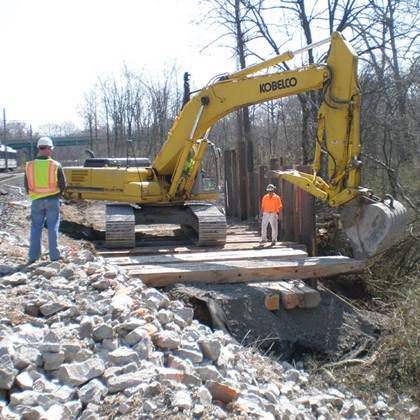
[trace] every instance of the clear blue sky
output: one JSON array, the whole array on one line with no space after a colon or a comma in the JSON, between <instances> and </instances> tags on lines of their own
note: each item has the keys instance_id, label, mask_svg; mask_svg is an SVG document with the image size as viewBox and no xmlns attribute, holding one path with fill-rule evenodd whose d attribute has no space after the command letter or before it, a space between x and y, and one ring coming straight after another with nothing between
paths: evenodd
<instances>
[{"instance_id":1,"label":"clear blue sky","mask_svg":"<svg viewBox=\"0 0 420 420\"><path fill-rule=\"evenodd\" d=\"M84 93L88 92L97 80L97 76L119 75L125 63L129 69L152 73L172 66L175 61L181 70L180 77L185 70L193 74L192 83L200 87L216 74L235 70L235 63L229 59L231 53L227 49L214 48L200 54L200 47L207 44L214 34L209 34L209 29L203 26L198 28L190 23L191 19L199 14L198 0L0 0L0 33L2 57L0 69L0 108L6 110L6 120L24 121L35 128L46 123L60 124L69 121L81 126L77 111L78 104L83 103Z\"/></svg>"}]
</instances>

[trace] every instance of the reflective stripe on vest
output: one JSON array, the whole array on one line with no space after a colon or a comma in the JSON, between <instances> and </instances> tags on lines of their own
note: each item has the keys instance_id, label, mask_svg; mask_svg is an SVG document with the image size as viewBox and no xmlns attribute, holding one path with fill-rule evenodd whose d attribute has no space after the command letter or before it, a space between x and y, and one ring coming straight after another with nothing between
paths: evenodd
<instances>
[{"instance_id":1,"label":"reflective stripe on vest","mask_svg":"<svg viewBox=\"0 0 420 420\"><path fill-rule=\"evenodd\" d=\"M26 172L28 184L28 189L30 196L34 199L56 194L60 192L60 189L58 185L58 178L57 174L59 165L56 161L49 159L47 160L36 160L27 162L26 168ZM45 169L47 169L47 173L44 173ZM46 164L49 167L45 168Z\"/></svg>"}]
</instances>

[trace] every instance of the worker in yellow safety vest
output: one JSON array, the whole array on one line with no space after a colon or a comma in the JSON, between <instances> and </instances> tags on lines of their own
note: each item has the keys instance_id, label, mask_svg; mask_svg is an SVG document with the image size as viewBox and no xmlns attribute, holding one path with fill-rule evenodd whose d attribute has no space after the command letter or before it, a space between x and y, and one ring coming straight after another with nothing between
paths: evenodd
<instances>
[{"instance_id":1,"label":"worker in yellow safety vest","mask_svg":"<svg viewBox=\"0 0 420 420\"><path fill-rule=\"evenodd\" d=\"M31 202L31 226L30 237L29 260L28 264L31 264L40 258L42 253L42 229L46 221L48 232L49 257L52 262L61 258L61 252L58 246L58 234L60 222L60 198L66 187L66 179L61 164L51 158L52 151L54 147L52 140L48 137L41 137L37 143L38 153L36 159L26 163L26 168L24 180L25 189L29 195Z\"/></svg>"},{"instance_id":2,"label":"worker in yellow safety vest","mask_svg":"<svg viewBox=\"0 0 420 420\"><path fill-rule=\"evenodd\" d=\"M194 151L192 150L190 150L188 154L188 156L183 168L183 173L184 175L188 175L192 169L195 163L194 156Z\"/></svg>"}]
</instances>

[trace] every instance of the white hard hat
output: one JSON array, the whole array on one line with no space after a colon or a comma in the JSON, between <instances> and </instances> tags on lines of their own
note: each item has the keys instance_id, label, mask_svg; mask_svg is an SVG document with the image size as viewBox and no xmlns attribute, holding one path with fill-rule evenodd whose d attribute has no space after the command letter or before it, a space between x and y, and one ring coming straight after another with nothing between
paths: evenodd
<instances>
[{"instance_id":1,"label":"white hard hat","mask_svg":"<svg viewBox=\"0 0 420 420\"><path fill-rule=\"evenodd\" d=\"M42 147L49 147L53 148L54 146L52 140L48 137L42 137L38 140L37 147L37 148Z\"/></svg>"},{"instance_id":2,"label":"white hard hat","mask_svg":"<svg viewBox=\"0 0 420 420\"><path fill-rule=\"evenodd\" d=\"M266 188L267 191L273 191L277 188L272 184L269 184Z\"/></svg>"}]
</instances>

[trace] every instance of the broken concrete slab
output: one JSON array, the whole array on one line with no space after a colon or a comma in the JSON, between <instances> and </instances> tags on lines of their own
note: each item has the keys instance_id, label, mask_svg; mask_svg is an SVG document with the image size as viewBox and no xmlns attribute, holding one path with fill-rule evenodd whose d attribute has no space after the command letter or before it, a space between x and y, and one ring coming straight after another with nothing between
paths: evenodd
<instances>
[{"instance_id":1,"label":"broken concrete slab","mask_svg":"<svg viewBox=\"0 0 420 420\"><path fill-rule=\"evenodd\" d=\"M371 314L352 306L325 290L318 290L320 297L319 305L314 308L303 308L298 306L293 309L286 309L281 305L277 308L268 309L265 304L268 288L254 287L248 284L211 284L193 283L191 284L178 284L166 289L173 297L188 302L194 307L194 302L210 302L206 311L196 311L195 317L201 322L227 331L240 343L249 346L254 346L274 353L284 360L292 359L307 351L332 354L339 356L363 343L376 340L376 335L380 325L384 325L386 319L379 317L373 320ZM277 294L278 290L272 289L271 294ZM217 307L217 312L211 309Z\"/></svg>"}]
</instances>

